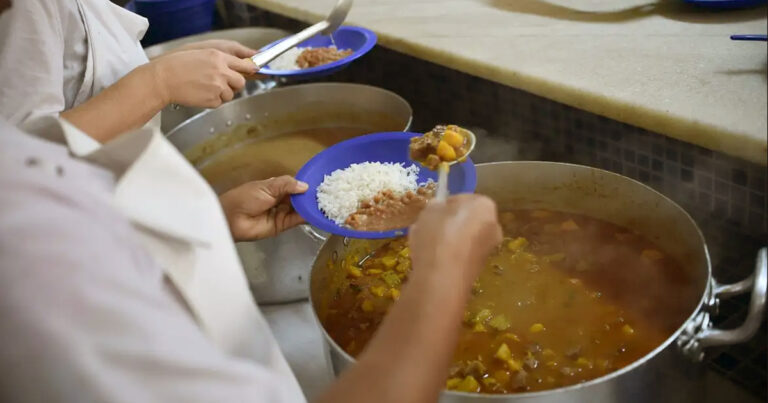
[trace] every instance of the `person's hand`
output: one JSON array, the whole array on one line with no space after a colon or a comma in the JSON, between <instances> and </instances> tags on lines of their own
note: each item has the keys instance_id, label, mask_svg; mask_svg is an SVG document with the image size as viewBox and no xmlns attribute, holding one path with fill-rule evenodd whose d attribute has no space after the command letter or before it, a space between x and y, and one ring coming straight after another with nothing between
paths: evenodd
<instances>
[{"instance_id":1,"label":"person's hand","mask_svg":"<svg viewBox=\"0 0 768 403\"><path fill-rule=\"evenodd\" d=\"M289 197L292 194L304 193L308 188L307 184L299 181L289 176L281 176L267 180L250 182L230 190L221 195L219 199L226 216L233 238L237 241L260 239L277 235L281 232L303 223L304 221L291 207Z\"/></svg>"},{"instance_id":2,"label":"person's hand","mask_svg":"<svg viewBox=\"0 0 768 403\"><path fill-rule=\"evenodd\" d=\"M213 39L211 40L199 41L183 45L169 52L164 54L165 55L180 51L188 50L215 49L225 53L242 59L249 59L259 52L236 41L219 39ZM268 76L256 73L252 73L250 74L244 74L247 80L252 80L263 79Z\"/></svg>"},{"instance_id":3,"label":"person's hand","mask_svg":"<svg viewBox=\"0 0 768 403\"><path fill-rule=\"evenodd\" d=\"M409 232L410 253L414 270L433 270L435 275L442 276L458 271L463 284L470 286L484 265L486 259L502 240L502 231L498 218L496 205L489 197L465 194L448 198L446 203L431 201L421 213Z\"/></svg>"},{"instance_id":4,"label":"person's hand","mask_svg":"<svg viewBox=\"0 0 768 403\"><path fill-rule=\"evenodd\" d=\"M257 51L232 40L216 39L207 40L190 43L182 46L174 50L175 51L210 49L214 49L239 58L249 58L256 54Z\"/></svg>"},{"instance_id":5,"label":"person's hand","mask_svg":"<svg viewBox=\"0 0 768 403\"><path fill-rule=\"evenodd\" d=\"M202 50L189 50L172 53L156 59L148 64L152 67L159 96L167 104L175 103L187 106L207 108L214 108L233 99L235 93L245 86L245 75L253 75L257 70L256 65L248 59L242 59L214 49L204 49Z\"/></svg>"}]
</instances>

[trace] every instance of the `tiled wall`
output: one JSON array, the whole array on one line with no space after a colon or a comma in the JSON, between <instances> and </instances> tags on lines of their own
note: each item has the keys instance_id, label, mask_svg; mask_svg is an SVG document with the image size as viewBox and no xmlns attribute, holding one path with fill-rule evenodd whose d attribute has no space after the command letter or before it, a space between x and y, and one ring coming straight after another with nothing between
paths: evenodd
<instances>
[{"instance_id":1,"label":"tiled wall","mask_svg":"<svg viewBox=\"0 0 768 403\"><path fill-rule=\"evenodd\" d=\"M677 202L691 214L704 232L711 254L716 278L723 282L734 282L752 273L756 251L768 241L768 224L766 210L766 168L561 104L515 89L504 86L376 46L373 51L341 72L321 80L365 83L394 91L410 102L414 110L414 131L424 131L439 122L451 122L474 129L480 138L472 159L478 162L531 159L577 163L605 169L636 179L653 187ZM750 343L708 351L708 365L763 399L766 395L766 323ZM744 296L722 302L716 325L734 327L744 319L749 298ZM273 26L296 31L303 27L301 23L249 8L251 25Z\"/></svg>"}]
</instances>

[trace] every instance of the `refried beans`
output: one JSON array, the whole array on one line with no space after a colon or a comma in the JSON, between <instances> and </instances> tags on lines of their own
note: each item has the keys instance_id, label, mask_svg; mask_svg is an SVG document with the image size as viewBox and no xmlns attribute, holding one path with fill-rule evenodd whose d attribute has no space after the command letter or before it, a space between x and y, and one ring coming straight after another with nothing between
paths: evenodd
<instances>
[{"instance_id":1,"label":"refried beans","mask_svg":"<svg viewBox=\"0 0 768 403\"><path fill-rule=\"evenodd\" d=\"M434 195L436 184L431 182L429 184L419 187L415 192L409 191L402 195L398 195L390 190L382 191L370 200L363 201L358 209L347 218L345 224L354 229L362 231L384 231L408 227L415 222L420 212Z\"/></svg>"},{"instance_id":2,"label":"refried beans","mask_svg":"<svg viewBox=\"0 0 768 403\"><path fill-rule=\"evenodd\" d=\"M320 66L340 60L352 54L353 50L339 50L335 47L331 46L332 47L326 47L310 48L306 49L300 54L296 60L296 64L302 69L310 68Z\"/></svg>"}]
</instances>

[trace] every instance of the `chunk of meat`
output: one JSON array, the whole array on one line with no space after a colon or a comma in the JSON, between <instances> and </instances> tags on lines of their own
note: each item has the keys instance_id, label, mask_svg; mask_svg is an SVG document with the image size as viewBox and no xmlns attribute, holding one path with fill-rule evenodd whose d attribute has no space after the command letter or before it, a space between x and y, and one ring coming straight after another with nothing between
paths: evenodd
<instances>
[{"instance_id":1,"label":"chunk of meat","mask_svg":"<svg viewBox=\"0 0 768 403\"><path fill-rule=\"evenodd\" d=\"M422 136L411 139L410 150L410 158L421 163L429 169L436 170L442 162L451 162L462 159L467 154L469 145L467 138L462 129L454 125L439 125Z\"/></svg>"},{"instance_id":2,"label":"chunk of meat","mask_svg":"<svg viewBox=\"0 0 768 403\"><path fill-rule=\"evenodd\" d=\"M487 371L486 367L481 361L477 360L473 360L468 362L465 371L465 375L469 375L473 376L477 378L481 378Z\"/></svg>"},{"instance_id":3,"label":"chunk of meat","mask_svg":"<svg viewBox=\"0 0 768 403\"><path fill-rule=\"evenodd\" d=\"M438 145L442 136L445 131L445 126L439 125L432 130L426 133L422 136L415 137L411 139L410 148L410 158L416 161L424 161L431 155L436 155Z\"/></svg>"}]
</instances>

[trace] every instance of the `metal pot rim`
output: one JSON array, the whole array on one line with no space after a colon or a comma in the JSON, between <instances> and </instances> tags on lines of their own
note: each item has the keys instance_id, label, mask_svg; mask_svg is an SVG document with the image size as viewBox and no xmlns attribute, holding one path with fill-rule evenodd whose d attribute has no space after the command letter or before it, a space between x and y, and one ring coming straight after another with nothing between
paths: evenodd
<instances>
[{"instance_id":1,"label":"metal pot rim","mask_svg":"<svg viewBox=\"0 0 768 403\"><path fill-rule=\"evenodd\" d=\"M386 89L379 87L362 84L352 83L319 82L313 83L292 85L276 88L263 92L233 100L223 105L218 108L205 110L183 121L166 134L166 138L170 139L178 132L194 121L202 119L210 114L215 113L223 109L229 108L233 108L242 103L248 102L253 98L261 96L268 96L274 93L280 93L290 91L297 91L304 88L323 87L348 87L367 88L365 89L386 93L402 102L408 108L409 114L409 119L406 125L406 130L411 126L413 119L413 109L409 102L399 95Z\"/></svg>"},{"instance_id":2,"label":"metal pot rim","mask_svg":"<svg viewBox=\"0 0 768 403\"><path fill-rule=\"evenodd\" d=\"M595 385L623 375L641 366L675 342L686 327L700 312L710 292L712 279L711 261L705 239L699 227L690 215L679 205L664 195L647 185L636 180L610 171L578 164L560 162L538 161L502 161L477 164L478 167L486 166L514 164L519 165L530 165L553 164L564 166L593 169L603 174L614 176L633 182L669 202L684 213L686 218L693 224L702 246L706 261L706 267L707 275L705 288L702 293L696 306L691 313L667 339L649 353L620 369L586 382L554 389L532 392L500 394L484 394L442 390L442 394L473 398L507 399L511 396L522 398L532 398L561 393L566 393ZM320 321L313 303L312 287L310 285L309 296L312 313L326 340L332 347L346 359L353 363L357 362L331 338ZM314 266L310 276L310 279L314 271Z\"/></svg>"}]
</instances>

